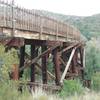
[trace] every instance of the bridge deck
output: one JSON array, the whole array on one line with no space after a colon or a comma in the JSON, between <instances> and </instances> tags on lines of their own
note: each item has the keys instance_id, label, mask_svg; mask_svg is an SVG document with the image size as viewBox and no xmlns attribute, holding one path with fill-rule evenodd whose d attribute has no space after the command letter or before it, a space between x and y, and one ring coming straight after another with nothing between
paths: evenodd
<instances>
[{"instance_id":1,"label":"bridge deck","mask_svg":"<svg viewBox=\"0 0 100 100\"><path fill-rule=\"evenodd\" d=\"M23 38L30 39L48 40L52 40L65 41L63 42L68 41L80 41L80 34L79 30L78 30L75 28L66 24L50 18L45 16L42 16L38 11L34 10L30 10L22 8L16 6L11 4L12 3L5 2L0 0L0 35L3 36L8 36L12 37L11 36Z\"/></svg>"}]
</instances>

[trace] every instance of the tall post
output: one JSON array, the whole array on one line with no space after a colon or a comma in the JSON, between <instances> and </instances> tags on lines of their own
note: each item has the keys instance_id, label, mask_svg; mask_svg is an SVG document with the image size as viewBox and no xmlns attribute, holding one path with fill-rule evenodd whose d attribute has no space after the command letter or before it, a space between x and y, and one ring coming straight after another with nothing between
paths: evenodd
<instances>
[{"instance_id":1,"label":"tall post","mask_svg":"<svg viewBox=\"0 0 100 100\"><path fill-rule=\"evenodd\" d=\"M47 84L47 56L49 55L43 55L42 60L42 76L43 84ZM48 49L47 48L46 46L42 46L42 52L43 52Z\"/></svg>"},{"instance_id":2,"label":"tall post","mask_svg":"<svg viewBox=\"0 0 100 100\"><path fill-rule=\"evenodd\" d=\"M60 85L60 64L59 57L58 48L54 50L53 53L53 60L55 72L55 74L56 80L55 78L56 85Z\"/></svg>"},{"instance_id":3,"label":"tall post","mask_svg":"<svg viewBox=\"0 0 100 100\"><path fill-rule=\"evenodd\" d=\"M31 64L31 71L30 75L31 79L31 82L35 82L35 65L33 64ZM31 44L31 60L35 58L37 56L37 52L35 50L35 45Z\"/></svg>"},{"instance_id":4,"label":"tall post","mask_svg":"<svg viewBox=\"0 0 100 100\"><path fill-rule=\"evenodd\" d=\"M25 45L21 47L20 50L20 59L19 68L20 68L25 65L24 64L25 59L24 61L25 51ZM21 78L23 74L23 71L19 72L19 78Z\"/></svg>"},{"instance_id":5,"label":"tall post","mask_svg":"<svg viewBox=\"0 0 100 100\"><path fill-rule=\"evenodd\" d=\"M83 47L80 47L80 55L81 67L84 68L83 61ZM84 79L84 70L81 70L82 75L82 79Z\"/></svg>"},{"instance_id":6,"label":"tall post","mask_svg":"<svg viewBox=\"0 0 100 100\"><path fill-rule=\"evenodd\" d=\"M77 49L73 57L72 62L72 73L75 73L76 71L76 69L75 69L77 65Z\"/></svg>"}]
</instances>

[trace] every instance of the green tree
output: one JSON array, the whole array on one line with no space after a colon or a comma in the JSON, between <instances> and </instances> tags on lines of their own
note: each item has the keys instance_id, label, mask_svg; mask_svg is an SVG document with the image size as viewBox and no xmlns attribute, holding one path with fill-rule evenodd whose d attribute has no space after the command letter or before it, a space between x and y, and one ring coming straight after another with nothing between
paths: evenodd
<instances>
[{"instance_id":1,"label":"green tree","mask_svg":"<svg viewBox=\"0 0 100 100\"><path fill-rule=\"evenodd\" d=\"M98 71L96 70L100 69L100 60L99 62L100 56L100 48L98 48L99 44L97 40L93 38L91 40L87 42L86 47L86 72L88 73L88 77L91 78L91 77L95 71Z\"/></svg>"}]
</instances>

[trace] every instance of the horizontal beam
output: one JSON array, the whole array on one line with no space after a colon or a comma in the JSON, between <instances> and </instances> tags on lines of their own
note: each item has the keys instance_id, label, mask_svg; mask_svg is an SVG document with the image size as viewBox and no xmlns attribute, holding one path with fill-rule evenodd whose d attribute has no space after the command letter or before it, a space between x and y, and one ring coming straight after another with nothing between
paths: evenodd
<instances>
[{"instance_id":1,"label":"horizontal beam","mask_svg":"<svg viewBox=\"0 0 100 100\"><path fill-rule=\"evenodd\" d=\"M39 87L50 90L50 89L53 90L57 90L57 91L61 89L61 86L57 86L53 84L50 85L46 84L38 83L34 82L36 83L32 82L24 82L20 81L19 84L21 86L25 85L26 87L26 85L33 86L31 85L38 87Z\"/></svg>"},{"instance_id":2,"label":"horizontal beam","mask_svg":"<svg viewBox=\"0 0 100 100\"><path fill-rule=\"evenodd\" d=\"M47 40L41 40L29 39L25 39L25 44L28 45L33 44L37 46L53 46L54 44L57 45L61 45L62 47L63 43L64 42L56 41L51 40L53 41Z\"/></svg>"},{"instance_id":3,"label":"horizontal beam","mask_svg":"<svg viewBox=\"0 0 100 100\"><path fill-rule=\"evenodd\" d=\"M79 43L74 43L71 45L70 45L59 52L60 55L65 52L75 47L77 48L84 45L84 43L82 42L77 42Z\"/></svg>"}]
</instances>

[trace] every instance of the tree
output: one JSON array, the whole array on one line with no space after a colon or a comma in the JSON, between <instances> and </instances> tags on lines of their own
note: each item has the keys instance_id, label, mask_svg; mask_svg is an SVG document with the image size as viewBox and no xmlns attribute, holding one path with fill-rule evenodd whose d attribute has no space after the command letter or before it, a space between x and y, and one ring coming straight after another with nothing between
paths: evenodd
<instances>
[{"instance_id":1,"label":"tree","mask_svg":"<svg viewBox=\"0 0 100 100\"><path fill-rule=\"evenodd\" d=\"M86 71L90 79L91 77L95 71L98 71L96 70L100 69L100 60L99 62L100 58L100 49L98 41L96 39L92 38L91 40L87 42L86 47Z\"/></svg>"}]
</instances>

